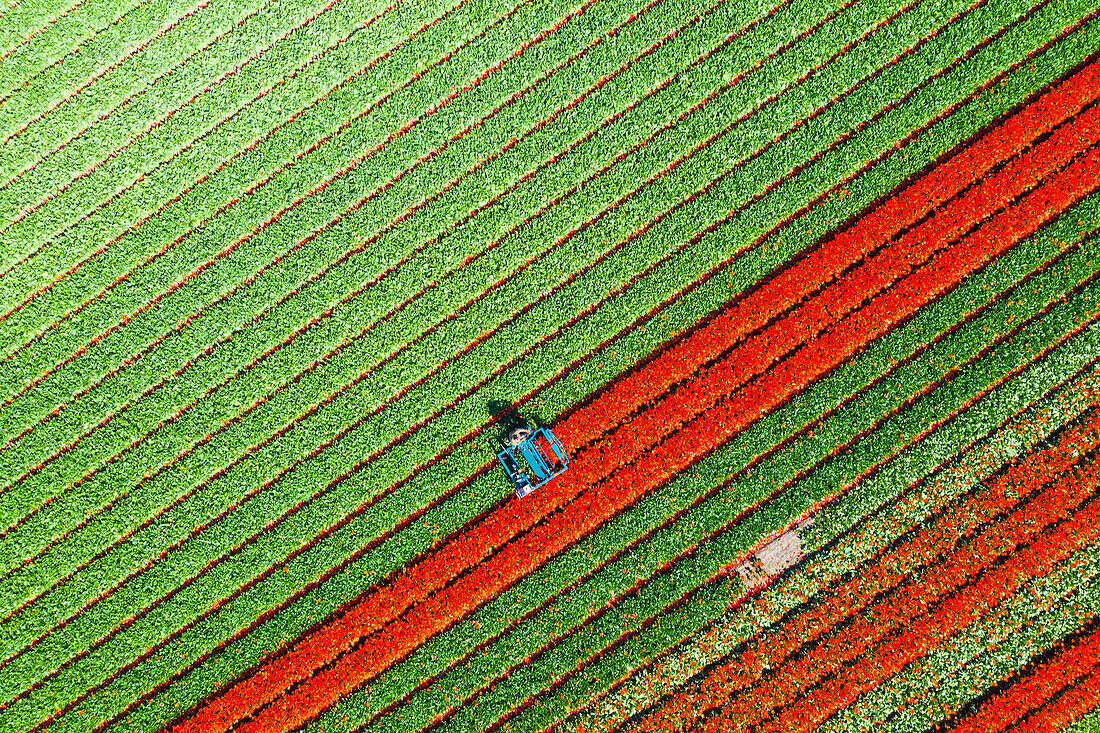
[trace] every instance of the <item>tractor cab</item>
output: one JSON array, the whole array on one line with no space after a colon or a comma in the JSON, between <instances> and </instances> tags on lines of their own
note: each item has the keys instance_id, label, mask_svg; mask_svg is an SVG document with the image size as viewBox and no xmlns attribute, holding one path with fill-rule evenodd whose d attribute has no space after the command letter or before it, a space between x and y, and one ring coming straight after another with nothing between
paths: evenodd
<instances>
[{"instance_id":1,"label":"tractor cab","mask_svg":"<svg viewBox=\"0 0 1100 733\"><path fill-rule=\"evenodd\" d=\"M513 484L518 498L525 496L565 471L569 463L569 457L561 443L549 428L536 426L525 423L512 427L506 434L501 443L497 456Z\"/></svg>"}]
</instances>

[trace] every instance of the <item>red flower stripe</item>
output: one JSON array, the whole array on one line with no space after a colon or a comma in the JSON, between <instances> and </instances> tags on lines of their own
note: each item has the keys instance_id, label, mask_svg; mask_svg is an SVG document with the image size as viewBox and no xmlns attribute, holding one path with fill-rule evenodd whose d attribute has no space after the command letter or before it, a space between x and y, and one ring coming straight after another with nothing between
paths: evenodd
<instances>
[{"instance_id":1,"label":"red flower stripe","mask_svg":"<svg viewBox=\"0 0 1100 733\"><path fill-rule=\"evenodd\" d=\"M1026 720L1012 729L1012 733L1056 733L1065 729L1083 715L1095 709L1100 703L1100 665L1095 665L1082 678L1065 690L1056 700L1049 702L1034 713Z\"/></svg>"},{"instance_id":2,"label":"red flower stripe","mask_svg":"<svg viewBox=\"0 0 1100 733\"><path fill-rule=\"evenodd\" d=\"M43 25L31 32L20 40L17 44L6 49L0 53L0 63L4 60L20 47L47 30L53 25L57 23L60 18L65 17L73 12L88 0L77 0L77 2L48 21Z\"/></svg>"},{"instance_id":3,"label":"red flower stripe","mask_svg":"<svg viewBox=\"0 0 1100 733\"><path fill-rule=\"evenodd\" d=\"M951 561L937 568L940 573L921 584L910 584L905 595L891 603L883 602L876 610L886 628L876 628L875 622L862 620L845 630L851 646L847 649L834 649L824 663L839 670L798 702L782 706L780 714L757 729L756 733L809 730L834 712L852 702L859 694L878 685L996 605L1028 579L1049 573L1053 566L1094 540L1099 531L1100 503L1094 495L1100 475L1100 464L1079 465L1072 474L1062 476L1053 488L1040 492L1039 497L992 531L984 532L978 541L954 552ZM768 690L783 695L782 687L802 686L810 674L818 676L799 660L799 669L784 668ZM864 644L903 622L899 632L883 638L857 663L843 663L859 655ZM925 605L962 580L962 585L929 610ZM724 713L708 722L707 730L721 729L721 721L732 722ZM998 566L993 561L1007 553L1009 559ZM1076 512L1077 502L1087 499L1087 506ZM966 582L966 577L976 575L976 582ZM1032 537L1037 537L1030 545L1022 544ZM768 708L778 698L769 698Z\"/></svg>"},{"instance_id":4,"label":"red flower stripe","mask_svg":"<svg viewBox=\"0 0 1100 733\"><path fill-rule=\"evenodd\" d=\"M179 17L161 27L157 33L133 48L116 61L98 70L82 83L70 90L66 96L23 124L0 141L0 146L4 146L27 130L32 125L38 122L51 112L71 101L98 79L103 77L160 38L177 25L209 5L211 0L201 0L198 4ZM0 186L0 191L6 188L19 177L35 167L41 160L64 147L98 121L102 120L143 92L146 88L171 74L180 66L211 47L216 41L235 30L236 26L258 13L258 9L243 18L239 22L181 61L151 80L140 90L127 96L109 110L102 113L91 123L71 138L60 144Z\"/></svg>"},{"instance_id":5,"label":"red flower stripe","mask_svg":"<svg viewBox=\"0 0 1100 733\"><path fill-rule=\"evenodd\" d=\"M13 226L67 190L74 184L98 170L101 166L121 153L140 139L192 104L202 96L239 72L248 65L331 9L340 0L330 0L327 4L286 31L277 39L263 48L259 49L230 69L220 74L185 101L156 119L147 122L141 133L128 139L110 152L101 151L103 157L87 166L75 176L65 180L62 184L51 189L44 198L23 208L13 219L0 227L0 237ZM234 118L275 88L289 80L358 31L370 25L396 6L395 2L344 37L308 59L306 63L284 78L257 92L251 99L197 137L158 163L149 171L140 175L124 187L120 187L81 219L102 208L109 202L121 196L137 183L212 133L227 121ZM44 242L53 238L57 234L43 238ZM57 148L38 163L61 149ZM18 263L8 268L1 276L15 267ZM81 136L82 132L74 136L73 141ZM25 262L28 256L24 256L19 262Z\"/></svg>"},{"instance_id":6,"label":"red flower stripe","mask_svg":"<svg viewBox=\"0 0 1100 733\"><path fill-rule=\"evenodd\" d=\"M1000 733L1029 712L1047 702L1062 689L1090 671L1100 659L1100 626L1096 626L1091 633L1066 645L1060 642L1055 646L1059 649L1052 657L1045 659L1019 676L1007 689L999 691L946 729L958 733Z\"/></svg>"},{"instance_id":7,"label":"red flower stripe","mask_svg":"<svg viewBox=\"0 0 1100 733\"><path fill-rule=\"evenodd\" d=\"M703 414L641 458L633 469L615 473L598 494L589 491L573 501L569 510L542 522L466 575L423 603L254 717L254 725L272 729L287 720L301 722L339 696L403 656L421 642L535 567L695 458L712 450L715 445L830 367L828 358L804 348L799 355L813 354L809 364L796 356L758 381L775 383L773 389L761 389L759 384L741 391L740 396ZM359 641L362 634L410 604L445 583L455 570L479 561L500 541L533 524L539 504L552 502L551 508L576 495L578 484L599 482L610 467L598 448L576 456L570 480L561 482L537 501L513 508L513 522L488 521L404 573L397 581L354 605L342 619L309 639L254 677L201 709L198 717L177 730L199 730L247 714L292 682ZM668 416L662 425L676 425L678 408L673 395L648 412L646 418L659 411ZM832 354L838 364L849 355L840 353L865 342L858 333L845 334L849 342ZM736 388L742 380L714 378L708 380L714 393ZM934 273L940 280L960 279L967 274L942 265ZM921 305L919 291L910 303L896 305L898 312L910 312ZM616 446L627 442L617 434L629 429L629 423L606 441ZM876 328L858 313L854 319L874 335ZM629 445L639 452L647 447L637 436ZM772 376L783 372L791 375L781 382ZM1061 185L1067 176L1059 175L1051 183ZM1027 216L1037 213L1024 204ZM1030 221L1036 228L1044 216ZM965 249L969 243L966 239L957 249ZM1076 181L1075 169L1067 180Z\"/></svg>"},{"instance_id":8,"label":"red flower stripe","mask_svg":"<svg viewBox=\"0 0 1100 733\"><path fill-rule=\"evenodd\" d=\"M711 671L702 683L677 693L638 724L637 731L681 730L711 708L722 704L733 694L744 693L740 699L748 706L757 698L746 691L759 682L765 668L778 669L805 644L814 642L880 594L902 583L916 568L935 559L942 551L944 538L968 533L997 514L1015 506L1036 486L1048 482L1075 464L1074 451L1080 453L1094 450L1100 442L1100 410L1095 410L1081 423L1072 425L1061 435L1057 445L1030 454L959 505L949 507L936 517L931 527L893 549L888 548L861 570L859 575L829 593L784 622L782 626L750 640L741 654Z\"/></svg>"},{"instance_id":9,"label":"red flower stripe","mask_svg":"<svg viewBox=\"0 0 1100 733\"><path fill-rule=\"evenodd\" d=\"M1037 136L1049 131L1100 94L1100 61L1085 68L1011 118L871 212L850 229L821 246L684 341L666 350L645 371L636 371L615 385L609 396L560 428L562 435L569 434L571 443L593 438L608 424L622 419L633 409L629 396L637 394L660 394L684 375L688 375L734 343L824 285L882 241L888 239L964 189L998 163L1019 152Z\"/></svg>"},{"instance_id":10,"label":"red flower stripe","mask_svg":"<svg viewBox=\"0 0 1100 733\"><path fill-rule=\"evenodd\" d=\"M334 656L341 647L347 648L363 634L400 612L418 597L422 597L445 582L456 567L465 567L483 557L497 544L534 523L537 518L532 509L537 503L531 502L521 509L520 522L501 533L477 529L450 543L402 577L393 585L378 592L361 601L323 635L315 635L313 643L306 642L278 661L278 673L265 669L264 679L277 674L280 682L264 686L268 690L304 677L310 670ZM606 442L627 447L618 451L619 461L629 458L629 450L641 450L646 441L636 433L628 442L618 435ZM233 688L232 698L247 700L252 710L259 697L259 691L251 688L261 683L254 682ZM652 420L658 436L665 434L678 421L669 418L662 403L663 420ZM577 484L576 476L584 476L584 464L593 461L589 453L575 459L574 480L565 484ZM611 461L601 461L597 455L596 463L599 467L590 480L596 480L617 464ZM208 703L208 707L240 709L240 702L219 698L217 704ZM573 441L568 420L562 427L562 440L569 446ZM680 420L684 419L684 413L697 407L680 400ZM557 490L551 494L560 503L570 497L562 495L560 483ZM598 512L574 512L592 517L601 516ZM722 381L710 376L710 382L724 385ZM217 716L217 711L206 714ZM637 390L634 395L645 393Z\"/></svg>"}]
</instances>

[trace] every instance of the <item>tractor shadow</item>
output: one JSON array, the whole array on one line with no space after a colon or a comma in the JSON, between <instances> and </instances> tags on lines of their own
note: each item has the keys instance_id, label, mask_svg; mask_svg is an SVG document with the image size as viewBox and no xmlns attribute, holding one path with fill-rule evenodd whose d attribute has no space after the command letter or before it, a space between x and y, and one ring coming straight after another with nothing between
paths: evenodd
<instances>
[{"instance_id":1,"label":"tractor shadow","mask_svg":"<svg viewBox=\"0 0 1100 733\"><path fill-rule=\"evenodd\" d=\"M506 401L493 399L487 402L486 409L490 425L496 424L499 436L502 440L514 428L524 426L526 422L525 418L535 422L538 426L546 424L539 415L527 409L522 416L517 406L513 403Z\"/></svg>"}]
</instances>

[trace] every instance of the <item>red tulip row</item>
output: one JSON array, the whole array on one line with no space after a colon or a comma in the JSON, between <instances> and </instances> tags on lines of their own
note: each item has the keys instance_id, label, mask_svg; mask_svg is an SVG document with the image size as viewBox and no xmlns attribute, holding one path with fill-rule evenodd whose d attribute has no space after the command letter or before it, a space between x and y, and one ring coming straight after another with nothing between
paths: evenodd
<instances>
[{"instance_id":1,"label":"red tulip row","mask_svg":"<svg viewBox=\"0 0 1100 733\"><path fill-rule=\"evenodd\" d=\"M768 708L805 684L828 675L806 695L786 704L756 730L762 733L777 731L806 731L922 656L961 628L971 623L1030 578L1048 573L1055 564L1094 541L1100 530L1100 503L1094 496L1100 476L1100 465L1078 465L1072 473L1057 478L1054 486L971 543L954 552L949 561L934 567L935 577L925 577L925 585L909 586L901 597L886 598L872 609L874 619L860 619L847 628L826 658L810 669L808 661L826 647L820 647L797 661L798 670L784 668L766 687ZM748 710L745 718L728 707L707 723L706 731L722 730L724 725L750 725L762 706ZM1007 554L1007 562L993 563Z\"/></svg>"},{"instance_id":2,"label":"red tulip row","mask_svg":"<svg viewBox=\"0 0 1100 733\"><path fill-rule=\"evenodd\" d=\"M1048 701L1039 709L1031 714L1026 720L1019 723L1011 729L1011 733L1054 733L1065 730L1076 720L1100 706L1100 665L1095 665L1063 692L1056 699Z\"/></svg>"},{"instance_id":3,"label":"red tulip row","mask_svg":"<svg viewBox=\"0 0 1100 733\"><path fill-rule=\"evenodd\" d=\"M342 647L346 647L358 640L362 634L398 613L417 597L421 597L444 582L456 568L465 567L483 557L492 548L526 526L530 526L536 518L530 510L533 502L526 507L528 516L521 516L518 527L507 527L506 531L500 533L479 529L469 532L462 538L451 543L393 586L383 589L349 611L329 633L315 638L317 642L300 646L279 661L279 682L264 686L268 698L279 687L306 676L310 669L317 667L317 660L331 658ZM217 708L236 708L239 698L246 698L250 706L259 699L253 683L234 688L233 694L220 699ZM684 418L685 411L681 405L677 420L669 419L654 421L658 431L666 431ZM643 446L644 437L635 434L626 453L620 449L615 457L622 460L629 456L629 449L640 450ZM570 427L580 421L577 415L562 425L562 436L568 447L575 438L570 432ZM574 461L573 477L583 476L588 459L583 454ZM596 480L617 464L609 466L605 463L599 466L601 472L590 477ZM732 389L741 383L728 380L719 383L725 389ZM569 497L562 495L560 488L554 494L559 503ZM619 443L619 439L615 436L608 443ZM391 609L388 614L384 610L387 606ZM1049 152L1049 145L1041 150ZM667 409L661 404L662 414Z\"/></svg>"},{"instance_id":4,"label":"red tulip row","mask_svg":"<svg viewBox=\"0 0 1100 733\"><path fill-rule=\"evenodd\" d=\"M859 575L805 607L774 631L752 639L737 657L715 668L701 684L674 695L639 725L638 731L681 730L708 710L723 704L733 694L746 706L751 706L757 698L753 691L766 669L781 669L804 645L813 643L865 607L881 594L903 584L911 573L940 556L944 551L944 538L969 534L999 513L1013 507L1038 486L1049 481L1075 464L1072 450L1087 451L1100 444L1100 412L1094 412L1088 420L1067 430L1059 439L1058 445L1032 454L959 504L950 507L935 517L933 524L894 548L889 548L860 570ZM1016 492L1016 500L1008 492Z\"/></svg>"},{"instance_id":5,"label":"red tulip row","mask_svg":"<svg viewBox=\"0 0 1100 733\"><path fill-rule=\"evenodd\" d=\"M686 465L695 454L710 451L706 443L733 432L766 409L759 403L772 401L803 379L789 378L777 384L774 390L756 390L745 397L757 403L756 408L741 409L736 399L705 414L677 436L673 436L639 461L634 470L616 474L600 493L616 497L601 504L591 495L582 495L569 508L569 514L556 515L495 555L492 562L475 567L472 572L425 603L427 607L417 606L417 633L403 617L384 631L380 639L370 638L338 662L265 710L257 725L274 725L288 715L296 720L305 710L305 698L317 695L319 690L346 690L392 663L433 633L480 602L545 560L563 541L568 544L641 495L656 482ZM267 698L287 681L316 668L316 651L322 651L322 660L358 641L364 629L375 625L385 616L374 603L363 603L344 618L342 633L324 637L323 651L303 645L279 661L279 681L263 690ZM453 570L477 561L494 544L477 541L493 533L489 531L473 532L431 558L443 562L435 569L431 560L405 576L419 595L444 581ZM590 452L575 458L571 485L598 480L607 473L605 465L590 466ZM805 375L828 367L826 358L813 359L809 365L794 357L783 364L791 374ZM234 689L217 707L223 708L244 696L244 688L249 688L247 709L255 709L258 699L255 682ZM738 382L717 382L717 390L736 388ZM848 349L863 341L853 333L846 340ZM393 648L390 654L380 654L382 648ZM360 614L370 608L369 620ZM648 480L638 482L637 475L646 476ZM563 494L560 483L555 498ZM910 303L906 309L919 307L917 303ZM936 272L943 278L946 267ZM966 273L951 273L958 279ZM607 442L618 442L614 435Z\"/></svg>"},{"instance_id":6,"label":"red tulip row","mask_svg":"<svg viewBox=\"0 0 1100 733\"><path fill-rule=\"evenodd\" d=\"M1094 626L1093 630L1069 641L1057 643L1053 654L1046 655L1036 664L1014 676L1010 683L961 717L943 728L954 733L1000 733L1031 711L1042 706L1061 690L1092 671L1100 659L1100 626Z\"/></svg>"},{"instance_id":7,"label":"red tulip row","mask_svg":"<svg viewBox=\"0 0 1100 733\"><path fill-rule=\"evenodd\" d=\"M826 284L854 262L970 185L995 165L1017 153L1038 136L1052 129L1100 94L1100 62L1089 65L970 146L881 205L848 230L807 254L805 258L718 316L688 338L664 352L646 369L635 372L615 384L609 396L560 426L560 435L569 435L570 442L577 443L597 436L604 426L622 420L633 408L627 396L635 394L659 394L753 330L761 327Z\"/></svg>"}]
</instances>

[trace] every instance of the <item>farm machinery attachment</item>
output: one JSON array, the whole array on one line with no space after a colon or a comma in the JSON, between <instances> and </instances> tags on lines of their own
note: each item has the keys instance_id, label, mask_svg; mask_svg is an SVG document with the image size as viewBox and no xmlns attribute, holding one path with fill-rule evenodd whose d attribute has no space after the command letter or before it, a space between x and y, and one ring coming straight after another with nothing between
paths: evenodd
<instances>
[{"instance_id":1,"label":"farm machinery attachment","mask_svg":"<svg viewBox=\"0 0 1100 733\"><path fill-rule=\"evenodd\" d=\"M569 456L559 440L549 428L530 424L525 421L520 425L512 427L502 441L497 456L513 484L517 498L522 498L564 472L569 465Z\"/></svg>"}]
</instances>

